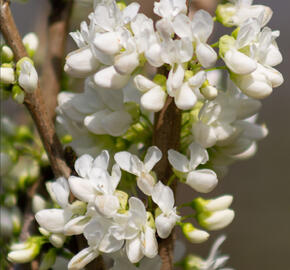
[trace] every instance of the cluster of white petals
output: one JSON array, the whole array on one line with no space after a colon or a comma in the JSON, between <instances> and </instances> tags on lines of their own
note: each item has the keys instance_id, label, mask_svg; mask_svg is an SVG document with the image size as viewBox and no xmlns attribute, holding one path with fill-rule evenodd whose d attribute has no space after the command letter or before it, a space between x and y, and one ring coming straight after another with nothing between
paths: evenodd
<instances>
[{"instance_id":1,"label":"cluster of white petals","mask_svg":"<svg viewBox=\"0 0 290 270\"><path fill-rule=\"evenodd\" d=\"M216 20L227 26L237 26L231 34L222 36L217 43L210 45L210 37L213 31L215 19L206 11L198 10L190 20L185 0L162 0L154 3L154 13L160 17L156 22L139 12L140 5L134 2L126 6L123 2L117 3L113 0L95 1L95 9L89 16L88 22L81 22L80 30L70 34L79 48L68 54L64 69L72 77L84 79L84 91L80 93L63 92L58 95L57 121L63 133L71 136L71 145L79 157L75 163L75 174L66 179L61 178L49 185L51 196L57 206L51 209L44 209L37 212L36 217L41 233L47 236L54 246L59 247L65 243L66 237L83 234L88 245L70 260L67 268L73 270L81 269L101 254L105 254L114 260L111 270L120 269L161 269L161 260L158 254L158 238L167 239L176 225L180 226L186 238L194 244L206 241L210 236L208 231L223 229L233 221L235 214L230 207L233 197L229 195L210 200L196 198L185 204L196 212L191 216L202 229L196 228L193 224L183 222L188 216L182 217L175 205L174 193L170 186L173 180L183 182L199 193L209 193L217 186L219 177L225 174L229 165L235 161L251 157L256 152L257 142L268 134L267 127L256 123L258 113L261 107L260 99L269 95L273 89L283 83L283 77L274 67L283 60L276 42L279 33L265 26L272 16L271 8L260 5L254 5L248 0L233 0L229 3L217 5ZM182 114L180 149L171 149L166 153L162 153L157 146L152 146L153 114L162 111L170 98ZM190 269L204 270L227 269L223 267L229 256L219 256L217 250L225 238L221 237L215 244L207 261L194 256L188 261ZM159 180L155 172L155 166L166 159L172 167L171 178ZM214 67L219 56L226 66ZM74 196L74 202L69 201L70 191ZM227 79L226 88L221 82Z\"/></svg>"}]
</instances>

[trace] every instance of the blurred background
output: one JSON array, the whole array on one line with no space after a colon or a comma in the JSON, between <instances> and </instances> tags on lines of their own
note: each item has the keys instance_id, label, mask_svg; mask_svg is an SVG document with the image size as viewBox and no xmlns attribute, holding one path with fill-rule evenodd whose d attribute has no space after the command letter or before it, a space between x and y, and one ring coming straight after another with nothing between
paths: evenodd
<instances>
[{"instance_id":1,"label":"blurred background","mask_svg":"<svg viewBox=\"0 0 290 270\"><path fill-rule=\"evenodd\" d=\"M269 24L270 29L282 31L278 43L285 60L278 68L285 78L285 83L279 88L274 90L272 95L263 101L263 106L259 118L260 123L265 122L269 130L269 136L260 142L258 152L254 158L232 165L228 174L225 178L220 180L218 187L209 195L212 197L228 193L234 195L234 202L233 207L236 212L236 217L232 225L226 228L225 232L228 238L222 249L223 253L229 254L231 258L228 265L238 270L290 270L289 258L290 254L290 84L289 79L290 61L290 33L289 29L290 21L289 13L290 7L290 1L281 0L265 1L260 0L254 3L270 5L274 12L273 17ZM39 35L43 42L45 42L44 23L49 12L47 2L43 0L30 0L25 4L12 2L12 10L21 34L34 31ZM89 1L79 1L75 4L71 29L79 28L79 22L86 17L91 8ZM20 123L26 120L26 113L21 107L12 102L1 103L1 110ZM188 245L188 250L206 257L212 243L217 235L213 233L207 243L199 245ZM195 195L191 189L180 186L178 196L189 200ZM151 16L153 4L153 0L138 0L144 6L142 11ZM212 41L216 41L222 32L222 27L217 23ZM212 0L192 1L198 7L206 5ZM45 49L45 45L37 56L41 58Z\"/></svg>"}]
</instances>

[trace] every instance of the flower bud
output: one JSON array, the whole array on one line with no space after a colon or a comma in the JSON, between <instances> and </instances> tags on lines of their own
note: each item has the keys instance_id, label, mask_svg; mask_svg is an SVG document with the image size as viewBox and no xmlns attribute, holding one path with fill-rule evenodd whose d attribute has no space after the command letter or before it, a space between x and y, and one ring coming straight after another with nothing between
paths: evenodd
<instances>
[{"instance_id":1,"label":"flower bud","mask_svg":"<svg viewBox=\"0 0 290 270\"><path fill-rule=\"evenodd\" d=\"M89 263L96 258L99 254L97 250L94 250L90 247L89 247L82 250L73 257L69 262L68 266L68 270L78 270L82 269Z\"/></svg>"},{"instance_id":2,"label":"flower bud","mask_svg":"<svg viewBox=\"0 0 290 270\"><path fill-rule=\"evenodd\" d=\"M13 52L10 47L9 47L5 45L1 48L1 62L4 63L8 63L12 61L14 56Z\"/></svg>"},{"instance_id":3,"label":"flower bud","mask_svg":"<svg viewBox=\"0 0 290 270\"><path fill-rule=\"evenodd\" d=\"M130 74L139 66L139 55L135 51L131 53L124 53L116 56L114 66L117 72L123 75Z\"/></svg>"},{"instance_id":4,"label":"flower bud","mask_svg":"<svg viewBox=\"0 0 290 270\"><path fill-rule=\"evenodd\" d=\"M155 86L155 87L143 94L141 98L141 104L145 109L153 112L157 112L161 110L164 106L166 99L167 95L165 91L159 86Z\"/></svg>"},{"instance_id":5,"label":"flower bud","mask_svg":"<svg viewBox=\"0 0 290 270\"><path fill-rule=\"evenodd\" d=\"M206 99L211 100L215 99L217 97L218 93L218 91L216 87L209 85L207 85L205 86L200 89L201 93Z\"/></svg>"},{"instance_id":6,"label":"flower bud","mask_svg":"<svg viewBox=\"0 0 290 270\"><path fill-rule=\"evenodd\" d=\"M100 64L98 60L96 59L92 53L91 49L88 47L84 47L80 49L72 52L68 54L66 58L66 62L64 67L64 71L70 75L77 78L83 78L93 74L96 72Z\"/></svg>"},{"instance_id":7,"label":"flower bud","mask_svg":"<svg viewBox=\"0 0 290 270\"><path fill-rule=\"evenodd\" d=\"M243 75L248 74L256 70L257 66L257 65L256 61L244 54L235 49L230 49L225 53L224 58L225 63L230 70L236 74L238 74Z\"/></svg>"},{"instance_id":8,"label":"flower bud","mask_svg":"<svg viewBox=\"0 0 290 270\"><path fill-rule=\"evenodd\" d=\"M204 260L200 257L193 255L189 255L185 258L184 263L184 269L189 270L196 270L194 269L201 270L204 265Z\"/></svg>"},{"instance_id":9,"label":"flower bud","mask_svg":"<svg viewBox=\"0 0 290 270\"><path fill-rule=\"evenodd\" d=\"M14 69L12 67L4 65L3 64L0 68L0 79L1 83L6 84L13 84L15 82L15 78Z\"/></svg>"},{"instance_id":10,"label":"flower bud","mask_svg":"<svg viewBox=\"0 0 290 270\"><path fill-rule=\"evenodd\" d=\"M28 53L29 57L33 57L38 47L39 43L39 41L37 35L34 33L29 33L25 35L22 41Z\"/></svg>"},{"instance_id":11,"label":"flower bud","mask_svg":"<svg viewBox=\"0 0 290 270\"><path fill-rule=\"evenodd\" d=\"M115 32L106 32L104 33L98 33L95 38L93 42L94 46L99 50L104 53L108 55L113 55L119 52L121 48L120 38L119 38L117 33Z\"/></svg>"},{"instance_id":12,"label":"flower bud","mask_svg":"<svg viewBox=\"0 0 290 270\"><path fill-rule=\"evenodd\" d=\"M236 9L233 4L229 3L225 3L227 4L220 4L217 6L216 13L216 17L217 21L221 23L225 26L227 27L231 27L233 26L233 22L232 17L235 15Z\"/></svg>"},{"instance_id":13,"label":"flower bud","mask_svg":"<svg viewBox=\"0 0 290 270\"><path fill-rule=\"evenodd\" d=\"M18 104L22 104L24 102L25 94L23 90L22 90L17 84L13 86L12 91L12 97Z\"/></svg>"},{"instance_id":14,"label":"flower bud","mask_svg":"<svg viewBox=\"0 0 290 270\"><path fill-rule=\"evenodd\" d=\"M27 60L27 58L23 58L17 62L17 67L19 74L20 72L18 80L19 84L26 92L31 93L35 91L38 85L38 76L37 72L34 67L32 61Z\"/></svg>"},{"instance_id":15,"label":"flower bud","mask_svg":"<svg viewBox=\"0 0 290 270\"><path fill-rule=\"evenodd\" d=\"M183 224L182 225L182 230L187 239L192 243L202 243L206 241L208 239L209 235L206 231L201 230L197 229L190 223L185 223Z\"/></svg>"},{"instance_id":16,"label":"flower bud","mask_svg":"<svg viewBox=\"0 0 290 270\"><path fill-rule=\"evenodd\" d=\"M231 205L233 200L233 196L229 195L225 195L215 199L207 200L204 199L200 197L195 199L192 204L192 207L198 211L199 213L204 212L212 212L227 209Z\"/></svg>"},{"instance_id":17,"label":"flower bud","mask_svg":"<svg viewBox=\"0 0 290 270\"><path fill-rule=\"evenodd\" d=\"M10 208L16 205L17 201L17 198L15 194L11 193L7 193L5 196L4 203L4 205Z\"/></svg>"},{"instance_id":18,"label":"flower bud","mask_svg":"<svg viewBox=\"0 0 290 270\"><path fill-rule=\"evenodd\" d=\"M42 244L39 237L32 237L25 242L12 245L11 250L8 254L8 260L13 263L27 263L33 260L39 253L41 245Z\"/></svg>"},{"instance_id":19,"label":"flower bud","mask_svg":"<svg viewBox=\"0 0 290 270\"><path fill-rule=\"evenodd\" d=\"M58 234L54 233L49 236L49 240L52 245L57 248L61 248L63 245L66 239L66 237L62 234Z\"/></svg>"},{"instance_id":20,"label":"flower bud","mask_svg":"<svg viewBox=\"0 0 290 270\"><path fill-rule=\"evenodd\" d=\"M115 70L114 66L109 66L97 72L94 76L94 82L95 82L97 86L108 89L115 89L113 90L121 89L127 84L131 76L127 75L122 75Z\"/></svg>"},{"instance_id":21,"label":"flower bud","mask_svg":"<svg viewBox=\"0 0 290 270\"><path fill-rule=\"evenodd\" d=\"M213 212L204 212L198 215L197 218L200 225L208 230L219 230L224 228L230 224L233 220L235 215L234 211L230 209L224 209L226 210L222 210Z\"/></svg>"},{"instance_id":22,"label":"flower bud","mask_svg":"<svg viewBox=\"0 0 290 270\"><path fill-rule=\"evenodd\" d=\"M214 171L207 169L203 169L199 170L191 171L188 175L186 180L186 184L197 191L203 193L207 193L213 190L217 184L218 182L217 176Z\"/></svg>"}]
</instances>

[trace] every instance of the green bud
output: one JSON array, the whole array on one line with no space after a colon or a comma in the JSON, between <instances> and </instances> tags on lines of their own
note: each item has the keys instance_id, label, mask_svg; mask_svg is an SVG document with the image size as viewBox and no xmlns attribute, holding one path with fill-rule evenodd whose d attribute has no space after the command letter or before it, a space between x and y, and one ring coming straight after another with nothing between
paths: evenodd
<instances>
[{"instance_id":1,"label":"green bud","mask_svg":"<svg viewBox=\"0 0 290 270\"><path fill-rule=\"evenodd\" d=\"M20 75L21 67L21 66L24 61L28 61L33 65L34 65L33 61L28 57L24 57L20 59L16 64L16 73L18 77Z\"/></svg>"},{"instance_id":2,"label":"green bud","mask_svg":"<svg viewBox=\"0 0 290 270\"><path fill-rule=\"evenodd\" d=\"M200 243L204 242L208 239L209 235L206 231L201 230L197 229L190 223L183 223L182 225L182 229L183 233L188 240L192 243Z\"/></svg>"},{"instance_id":3,"label":"green bud","mask_svg":"<svg viewBox=\"0 0 290 270\"><path fill-rule=\"evenodd\" d=\"M228 27L232 27L233 25L232 18L235 14L236 13L236 9L234 5L230 3L225 3L227 4L220 4L217 6L216 13L216 17L217 21L221 23L225 26Z\"/></svg>"},{"instance_id":4,"label":"green bud","mask_svg":"<svg viewBox=\"0 0 290 270\"><path fill-rule=\"evenodd\" d=\"M126 1L121 0L123 1L118 1L117 4L118 7L121 11L125 9L127 6L125 2Z\"/></svg>"},{"instance_id":5,"label":"green bud","mask_svg":"<svg viewBox=\"0 0 290 270\"><path fill-rule=\"evenodd\" d=\"M1 49L1 62L4 63L8 63L12 61L14 56L13 52L10 47L9 47L5 45L3 45Z\"/></svg>"},{"instance_id":6,"label":"green bud","mask_svg":"<svg viewBox=\"0 0 290 270\"><path fill-rule=\"evenodd\" d=\"M191 206L195 211L196 209L197 213L200 213L205 211L205 207L208 202L208 200L206 200L200 197L199 197L195 199L194 199L191 204Z\"/></svg>"},{"instance_id":7,"label":"green bud","mask_svg":"<svg viewBox=\"0 0 290 270\"><path fill-rule=\"evenodd\" d=\"M55 248L51 248L43 257L41 263L39 267L39 270L47 270L51 268L54 264L56 259L56 250Z\"/></svg>"},{"instance_id":8,"label":"green bud","mask_svg":"<svg viewBox=\"0 0 290 270\"><path fill-rule=\"evenodd\" d=\"M220 57L224 57L225 53L232 47L234 46L236 41L234 37L227 35L222 36L219 40L219 53Z\"/></svg>"},{"instance_id":9,"label":"green bud","mask_svg":"<svg viewBox=\"0 0 290 270\"><path fill-rule=\"evenodd\" d=\"M64 135L61 139L62 144L68 144L68 143L72 142L73 139L71 135L67 134L68 135Z\"/></svg>"},{"instance_id":10,"label":"green bud","mask_svg":"<svg viewBox=\"0 0 290 270\"><path fill-rule=\"evenodd\" d=\"M200 270L204 263L204 260L200 257L193 255L189 255L185 258L184 263L184 269L187 270Z\"/></svg>"},{"instance_id":11,"label":"green bud","mask_svg":"<svg viewBox=\"0 0 290 270\"><path fill-rule=\"evenodd\" d=\"M13 86L12 91L12 97L17 103L22 104L24 101L25 93L20 86L16 84L16 85Z\"/></svg>"}]
</instances>

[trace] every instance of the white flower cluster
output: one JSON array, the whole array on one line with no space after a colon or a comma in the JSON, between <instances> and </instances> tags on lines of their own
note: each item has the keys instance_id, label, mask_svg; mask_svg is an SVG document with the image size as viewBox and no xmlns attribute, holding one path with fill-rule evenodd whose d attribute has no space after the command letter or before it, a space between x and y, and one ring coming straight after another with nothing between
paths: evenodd
<instances>
[{"instance_id":1,"label":"white flower cluster","mask_svg":"<svg viewBox=\"0 0 290 270\"><path fill-rule=\"evenodd\" d=\"M163 0L154 3L154 13L162 18L155 23L139 11L139 3L127 5L110 0L100 0L95 3L95 11L89 15L89 23L81 22L81 30L71 34L79 48L66 57L65 70L71 76L85 79L84 93L63 92L58 96L57 121L72 138L72 146L80 156L75 163L76 176L70 176L68 182L62 178L50 185L51 195L60 208L44 209L37 212L36 217L42 232L54 246L59 247L65 243L66 236L83 234L89 245L73 257L68 265L68 269L81 269L101 254L109 254L115 261L113 269L137 269L133 264L141 262L138 269L148 269L153 263L158 270L158 238L167 239L176 225L180 226L187 239L193 243L201 243L209 238L208 231L219 230L230 224L234 218L234 211L230 208L233 198L229 194L209 201L198 197L183 206L190 206L195 212L194 217L202 230L182 221L188 217L181 217L175 206L175 198L169 183L177 178L199 193L208 193L216 187L219 176L224 174L233 161L251 157L256 151L257 141L267 136L266 126L255 124L261 103L258 99L266 97L284 81L282 75L272 67L283 61L275 40L280 34L265 27L272 14L268 7L251 5L253 1L239 0L217 6L216 20L227 26L238 26L230 35L222 36L216 44L210 45L208 41L214 26L214 18L204 10L197 11L191 20L187 15L186 0ZM155 146L150 146L153 124L150 119L153 113L163 109L168 98L172 98L182 115L181 140L181 152L171 149L164 154ZM217 243L208 260L192 259L194 269L205 270L222 269L228 257L219 257L215 255L217 247L223 242L223 237ZM174 171L167 186L158 179L154 172L154 167L162 158L165 154ZM221 86L220 79L227 72L227 88ZM148 67L155 69L155 76L145 75ZM214 67L219 56L226 66ZM109 151L101 149L108 149L114 153L115 165L110 159ZM70 190L77 200L69 203ZM142 136L145 132L149 134L146 142ZM216 73L216 69L221 69L225 72ZM138 191L143 200L137 197Z\"/></svg>"}]
</instances>

